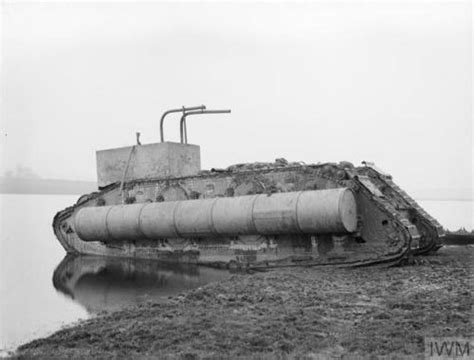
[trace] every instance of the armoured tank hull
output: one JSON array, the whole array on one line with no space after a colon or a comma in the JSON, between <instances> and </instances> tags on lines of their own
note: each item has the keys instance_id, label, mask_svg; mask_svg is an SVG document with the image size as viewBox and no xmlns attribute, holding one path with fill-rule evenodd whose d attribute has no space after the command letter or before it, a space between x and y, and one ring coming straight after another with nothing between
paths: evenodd
<instances>
[{"instance_id":1,"label":"armoured tank hull","mask_svg":"<svg viewBox=\"0 0 474 360\"><path fill-rule=\"evenodd\" d=\"M234 165L222 170L201 171L200 148L187 142L186 117L193 115L230 113L230 110L208 110L203 105L169 110L164 113L160 121L161 143L141 145L137 134L137 145L97 151L97 168L99 191L80 197L76 204L58 213L53 220L54 233L68 253L147 259L225 267L242 267L251 268L306 265L356 266L378 264L395 264L408 259L413 255L428 253L439 248L444 235L442 227L411 198L393 182L391 177L368 163L356 168L348 162L307 165L278 159L273 163L258 163ZM181 112L180 143L164 141L163 122L167 115Z\"/></svg>"},{"instance_id":2,"label":"armoured tank hull","mask_svg":"<svg viewBox=\"0 0 474 360\"><path fill-rule=\"evenodd\" d=\"M355 167L346 162L309 165L279 161L273 163L240 164L223 170L200 171L197 175L188 176L148 178L114 182L93 193L81 196L76 204L58 213L53 220L54 233L68 253L149 259L223 267L241 267L252 268L307 265L356 266L378 264L396 264L413 256L437 250L444 234L441 226L391 180L390 176L369 165Z\"/></svg>"}]
</instances>

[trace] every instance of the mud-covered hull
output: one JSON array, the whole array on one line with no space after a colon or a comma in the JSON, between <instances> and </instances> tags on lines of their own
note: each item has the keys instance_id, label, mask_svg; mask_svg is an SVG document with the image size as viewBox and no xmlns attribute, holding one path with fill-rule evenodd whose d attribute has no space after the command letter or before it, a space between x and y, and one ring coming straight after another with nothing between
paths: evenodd
<instances>
[{"instance_id":1,"label":"mud-covered hull","mask_svg":"<svg viewBox=\"0 0 474 360\"><path fill-rule=\"evenodd\" d=\"M397 263L412 255L433 251L439 247L442 230L438 223L425 212L392 182L391 178L369 167L356 168L347 163L334 164L280 166L276 165L231 167L227 170L203 172L199 175L177 178L135 180L122 185L118 183L112 184L95 193L82 196L76 204L58 213L53 222L55 234L68 253L151 259L225 267L229 266L258 268L263 267L303 265L320 265L353 266L381 263ZM349 188L355 196L359 223L356 231L348 234L296 234L205 236L123 240L117 241L83 241L75 231L74 217L83 207L215 198L220 197L235 197L253 194L266 194L270 196L276 193L328 189Z\"/></svg>"}]
</instances>

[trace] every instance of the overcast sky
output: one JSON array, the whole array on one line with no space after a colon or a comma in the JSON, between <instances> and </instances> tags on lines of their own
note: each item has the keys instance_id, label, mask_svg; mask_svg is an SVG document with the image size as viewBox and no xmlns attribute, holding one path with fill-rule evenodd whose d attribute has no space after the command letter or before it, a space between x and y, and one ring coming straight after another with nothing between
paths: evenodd
<instances>
[{"instance_id":1,"label":"overcast sky","mask_svg":"<svg viewBox=\"0 0 474 360\"><path fill-rule=\"evenodd\" d=\"M2 53L1 172L21 165L30 167L42 177L95 180L95 150L134 144L136 131L141 131L143 143L159 142L159 117L167 108L204 104L209 108L232 108L232 114L189 118L188 125L189 142L201 145L202 168L223 167L240 162L271 161L279 157L311 163L346 160L359 164L363 160L372 160L405 187L473 187L472 68L472 10L469 2L386 1L382 2L254 3L86 3L2 4ZM167 140L178 141L178 120L171 117L166 124Z\"/></svg>"}]
</instances>

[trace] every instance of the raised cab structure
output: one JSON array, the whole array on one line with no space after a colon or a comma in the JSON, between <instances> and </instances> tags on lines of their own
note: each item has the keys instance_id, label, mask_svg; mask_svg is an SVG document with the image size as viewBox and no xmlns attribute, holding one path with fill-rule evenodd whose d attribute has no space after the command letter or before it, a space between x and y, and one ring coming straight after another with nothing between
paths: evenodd
<instances>
[{"instance_id":1,"label":"raised cab structure","mask_svg":"<svg viewBox=\"0 0 474 360\"><path fill-rule=\"evenodd\" d=\"M200 170L200 146L187 144L186 118L191 115L227 113L229 110L206 110L204 106L168 110L163 116L160 123L162 143L140 145L137 137L137 146L97 151L98 192L81 196L76 204L58 213L53 222L54 232L68 253L72 253L153 259L166 261L195 263L215 266L262 267L297 265L323 265L352 266L379 263L393 264L407 259L411 256L437 250L444 234L441 226L392 181L391 177L367 162L358 168L347 162L309 165L278 159L273 163L255 163L234 165L224 169ZM180 129L181 143L164 142L163 121L169 113L181 113Z\"/></svg>"}]
</instances>

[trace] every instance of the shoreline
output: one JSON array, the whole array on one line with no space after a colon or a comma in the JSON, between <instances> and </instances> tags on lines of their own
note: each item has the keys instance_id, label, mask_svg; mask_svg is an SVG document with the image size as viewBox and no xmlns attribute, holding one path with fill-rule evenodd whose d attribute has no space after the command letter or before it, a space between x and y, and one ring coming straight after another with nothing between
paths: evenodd
<instances>
[{"instance_id":1,"label":"shoreline","mask_svg":"<svg viewBox=\"0 0 474 360\"><path fill-rule=\"evenodd\" d=\"M107 358L121 357L194 359L209 358L248 358L301 357L311 358L335 356L392 356L423 358L424 337L437 336L472 338L474 333L471 321L472 291L469 284L474 256L474 246L446 246L434 255L416 258L414 265L389 268L370 267L347 269L321 268L303 268L281 269L252 274L235 274L226 280L209 284L170 298L166 302L156 301L95 317L59 331L48 337L30 342L19 347L13 358L67 358L78 359L94 357Z\"/></svg>"}]
</instances>

